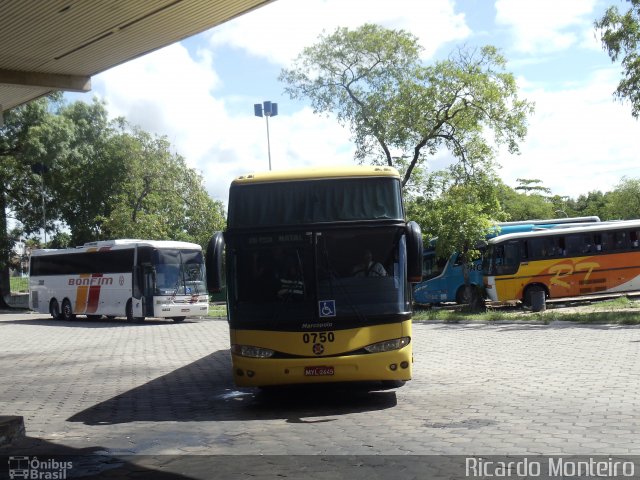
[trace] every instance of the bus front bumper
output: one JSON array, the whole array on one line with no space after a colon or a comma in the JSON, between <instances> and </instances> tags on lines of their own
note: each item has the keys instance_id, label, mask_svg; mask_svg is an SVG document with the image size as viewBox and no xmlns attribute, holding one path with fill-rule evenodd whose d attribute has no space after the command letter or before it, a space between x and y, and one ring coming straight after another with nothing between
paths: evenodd
<instances>
[{"instance_id":1,"label":"bus front bumper","mask_svg":"<svg viewBox=\"0 0 640 480\"><path fill-rule=\"evenodd\" d=\"M401 349L388 352L332 357L303 358L287 359L260 359L244 357L232 354L233 374L236 385L241 387L248 386L267 386L312 383L350 382L361 381L405 381L411 379L412 371L412 355L411 346L409 345Z\"/></svg>"}]
</instances>

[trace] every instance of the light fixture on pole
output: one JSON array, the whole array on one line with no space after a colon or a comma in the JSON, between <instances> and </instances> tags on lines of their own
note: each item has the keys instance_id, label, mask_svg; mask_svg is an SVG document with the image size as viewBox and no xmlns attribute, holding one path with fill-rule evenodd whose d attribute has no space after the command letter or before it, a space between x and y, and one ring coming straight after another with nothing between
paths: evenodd
<instances>
[{"instance_id":1,"label":"light fixture on pole","mask_svg":"<svg viewBox=\"0 0 640 480\"><path fill-rule=\"evenodd\" d=\"M277 103L273 103L270 101L264 101L263 104L254 104L254 112L256 116L260 117L265 116L266 120L268 150L269 166L269 170L271 170L270 138L269 137L269 117L276 116L278 113L278 107Z\"/></svg>"}]
</instances>

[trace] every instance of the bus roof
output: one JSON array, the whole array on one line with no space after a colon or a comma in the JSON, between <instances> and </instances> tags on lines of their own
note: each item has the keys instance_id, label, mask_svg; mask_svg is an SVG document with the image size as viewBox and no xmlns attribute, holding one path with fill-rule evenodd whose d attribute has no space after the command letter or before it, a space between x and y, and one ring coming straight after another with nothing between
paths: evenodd
<instances>
[{"instance_id":1,"label":"bus roof","mask_svg":"<svg viewBox=\"0 0 640 480\"><path fill-rule=\"evenodd\" d=\"M305 168L253 173L240 176L233 180L231 185L271 182L334 178L369 177L392 177L401 178L398 172L394 167L380 166L348 166L346 167L337 167Z\"/></svg>"},{"instance_id":2,"label":"bus roof","mask_svg":"<svg viewBox=\"0 0 640 480\"><path fill-rule=\"evenodd\" d=\"M201 250L201 246L197 244L189 242L166 240L152 240L130 239L118 239L111 240L88 242L83 245L74 248L60 249L41 249L33 250L31 256L38 256L50 254L84 252L90 250L98 250L102 248L116 249L122 249L133 248L137 246L149 246L154 248L181 249L192 249Z\"/></svg>"},{"instance_id":3,"label":"bus roof","mask_svg":"<svg viewBox=\"0 0 640 480\"><path fill-rule=\"evenodd\" d=\"M489 240L490 245L504 242L511 240L525 238L534 238L542 236L555 236L571 234L599 232L617 230L621 230L629 228L636 228L640 229L640 219L628 220L610 221L587 224L579 226L573 226L570 228L552 228L541 230L536 230L529 232L511 233L495 237Z\"/></svg>"},{"instance_id":4,"label":"bus roof","mask_svg":"<svg viewBox=\"0 0 640 480\"><path fill-rule=\"evenodd\" d=\"M601 221L598 216L585 216L581 217L566 217L551 219L535 219L529 220L515 221L501 222L495 224L498 226L506 226L529 225L527 224L536 225L543 225L575 223L592 223Z\"/></svg>"}]
</instances>

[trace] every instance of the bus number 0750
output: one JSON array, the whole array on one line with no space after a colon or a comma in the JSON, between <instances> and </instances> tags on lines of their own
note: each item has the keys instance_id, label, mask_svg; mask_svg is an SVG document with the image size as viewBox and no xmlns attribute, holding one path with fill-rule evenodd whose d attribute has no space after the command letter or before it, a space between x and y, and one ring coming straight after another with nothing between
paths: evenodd
<instances>
[{"instance_id":1,"label":"bus number 0750","mask_svg":"<svg viewBox=\"0 0 640 480\"><path fill-rule=\"evenodd\" d=\"M310 343L318 343L334 342L335 338L334 332L320 332L318 333L315 332L311 333L303 333L303 341L305 344Z\"/></svg>"}]
</instances>

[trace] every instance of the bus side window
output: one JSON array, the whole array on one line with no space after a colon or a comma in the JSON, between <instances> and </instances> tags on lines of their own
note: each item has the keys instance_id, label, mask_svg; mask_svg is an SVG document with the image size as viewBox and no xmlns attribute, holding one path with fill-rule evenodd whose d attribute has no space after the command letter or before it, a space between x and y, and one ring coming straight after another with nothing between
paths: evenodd
<instances>
[{"instance_id":1,"label":"bus side window","mask_svg":"<svg viewBox=\"0 0 640 480\"><path fill-rule=\"evenodd\" d=\"M597 233L595 235L594 233L594 238L595 252L601 252L602 250L602 238L601 234Z\"/></svg>"},{"instance_id":2,"label":"bus side window","mask_svg":"<svg viewBox=\"0 0 640 480\"><path fill-rule=\"evenodd\" d=\"M619 251L621 250L625 250L629 248L629 237L628 232L624 231L618 231L614 232L615 244L615 249Z\"/></svg>"},{"instance_id":3,"label":"bus side window","mask_svg":"<svg viewBox=\"0 0 640 480\"><path fill-rule=\"evenodd\" d=\"M635 248L634 249L639 247L640 237L640 231L631 231L629 235L630 236L631 248Z\"/></svg>"}]
</instances>

